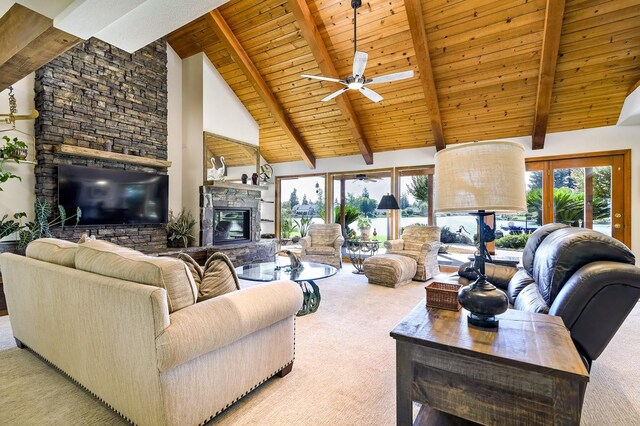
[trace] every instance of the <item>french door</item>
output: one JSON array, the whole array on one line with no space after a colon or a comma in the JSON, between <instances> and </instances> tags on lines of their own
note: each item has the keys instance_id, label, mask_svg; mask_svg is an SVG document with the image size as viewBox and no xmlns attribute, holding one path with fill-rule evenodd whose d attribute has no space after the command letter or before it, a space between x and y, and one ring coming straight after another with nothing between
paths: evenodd
<instances>
[{"instance_id":1,"label":"french door","mask_svg":"<svg viewBox=\"0 0 640 426\"><path fill-rule=\"evenodd\" d=\"M564 223L571 226L593 229L615 238L629 246L631 230L630 221L630 150L601 153L593 153L576 156L533 158L527 160L527 189L528 219L534 226L549 223Z\"/></svg>"}]
</instances>

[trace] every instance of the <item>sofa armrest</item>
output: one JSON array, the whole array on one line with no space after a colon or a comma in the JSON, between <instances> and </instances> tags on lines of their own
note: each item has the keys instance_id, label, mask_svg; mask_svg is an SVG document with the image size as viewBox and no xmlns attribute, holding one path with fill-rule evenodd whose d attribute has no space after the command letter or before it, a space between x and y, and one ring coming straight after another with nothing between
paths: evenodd
<instances>
[{"instance_id":1,"label":"sofa armrest","mask_svg":"<svg viewBox=\"0 0 640 426\"><path fill-rule=\"evenodd\" d=\"M640 268L633 265L610 261L599 261L587 264L574 273L561 289L549 309L549 314L560 316L581 350L593 361L599 356L624 320L636 304L640 295Z\"/></svg>"},{"instance_id":2,"label":"sofa armrest","mask_svg":"<svg viewBox=\"0 0 640 426\"><path fill-rule=\"evenodd\" d=\"M420 256L419 254L418 263L423 264L425 260L429 255L438 257L437 256L438 251L442 243L435 241L433 241L428 243L424 243L421 247Z\"/></svg>"},{"instance_id":3,"label":"sofa armrest","mask_svg":"<svg viewBox=\"0 0 640 426\"><path fill-rule=\"evenodd\" d=\"M299 239L299 243L301 246L303 251L307 248L311 246L311 238L310 236L306 236L304 237Z\"/></svg>"},{"instance_id":4,"label":"sofa armrest","mask_svg":"<svg viewBox=\"0 0 640 426\"><path fill-rule=\"evenodd\" d=\"M341 235L342 236L338 236L334 241L333 246L337 253L339 253L341 248L343 245L345 240L343 236Z\"/></svg>"},{"instance_id":5,"label":"sofa armrest","mask_svg":"<svg viewBox=\"0 0 640 426\"><path fill-rule=\"evenodd\" d=\"M165 371L234 342L256 331L270 326L284 319L294 316L302 305L303 295L299 285L292 281L283 280L257 285L210 299L177 311L170 315L170 324L156 340L158 367L159 371Z\"/></svg>"},{"instance_id":6,"label":"sofa armrest","mask_svg":"<svg viewBox=\"0 0 640 426\"><path fill-rule=\"evenodd\" d=\"M404 246L404 241L401 239L396 239L394 240L388 240L384 242L384 247L389 250L403 250Z\"/></svg>"},{"instance_id":7,"label":"sofa armrest","mask_svg":"<svg viewBox=\"0 0 640 426\"><path fill-rule=\"evenodd\" d=\"M509 283L513 276L518 272L519 268L503 265L498 265L491 263L485 263L485 274L489 282L499 288L506 291L508 289ZM458 274L466 279L470 281L474 281L477 279L477 275L473 267L474 262L465 262L459 267Z\"/></svg>"}]
</instances>

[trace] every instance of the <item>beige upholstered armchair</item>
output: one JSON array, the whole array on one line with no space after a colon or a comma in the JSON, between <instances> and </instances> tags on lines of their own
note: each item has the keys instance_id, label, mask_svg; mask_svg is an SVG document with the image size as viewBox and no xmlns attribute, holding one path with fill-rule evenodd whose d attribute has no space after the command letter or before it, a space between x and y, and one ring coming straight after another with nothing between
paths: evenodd
<instances>
[{"instance_id":1,"label":"beige upholstered armchair","mask_svg":"<svg viewBox=\"0 0 640 426\"><path fill-rule=\"evenodd\" d=\"M425 281L433 277L439 273L437 258L438 252L440 245L440 228L436 226L429 226L412 225L405 227L400 239L386 241L384 244L388 254L396 254L406 256L416 260L417 264L417 270L413 280Z\"/></svg>"},{"instance_id":2,"label":"beige upholstered armchair","mask_svg":"<svg viewBox=\"0 0 640 426\"><path fill-rule=\"evenodd\" d=\"M339 268L342 266L342 260L341 247L344 243L344 239L341 232L341 226L338 224L312 224L309 228L308 235L299 241L302 247L301 256L302 261L314 262L326 264Z\"/></svg>"}]
</instances>

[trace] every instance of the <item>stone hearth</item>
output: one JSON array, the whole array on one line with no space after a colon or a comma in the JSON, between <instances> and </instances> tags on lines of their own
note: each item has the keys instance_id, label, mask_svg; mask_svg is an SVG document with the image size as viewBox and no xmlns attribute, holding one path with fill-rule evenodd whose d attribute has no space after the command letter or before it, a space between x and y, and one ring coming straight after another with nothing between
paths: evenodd
<instances>
[{"instance_id":1,"label":"stone hearth","mask_svg":"<svg viewBox=\"0 0 640 426\"><path fill-rule=\"evenodd\" d=\"M223 183L217 183L213 185L200 186L200 246L208 246L213 244L213 217L215 207L224 208L246 208L250 209L250 222L251 226L250 235L251 242L256 242L260 241L260 208L261 190L255 187L249 185L229 185L227 186Z\"/></svg>"}]
</instances>

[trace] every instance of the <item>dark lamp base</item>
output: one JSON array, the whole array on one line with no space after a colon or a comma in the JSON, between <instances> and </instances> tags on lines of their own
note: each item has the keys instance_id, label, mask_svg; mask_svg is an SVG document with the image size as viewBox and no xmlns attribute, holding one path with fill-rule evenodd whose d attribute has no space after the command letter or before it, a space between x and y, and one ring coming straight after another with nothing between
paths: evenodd
<instances>
[{"instance_id":1,"label":"dark lamp base","mask_svg":"<svg viewBox=\"0 0 640 426\"><path fill-rule=\"evenodd\" d=\"M485 328L497 328L499 323L495 316L505 312L508 308L508 299L506 294L485 280L481 274L480 277L473 283L460 289L458 293L458 300L461 306L470 312L468 319L469 323L475 326Z\"/></svg>"},{"instance_id":2,"label":"dark lamp base","mask_svg":"<svg viewBox=\"0 0 640 426\"><path fill-rule=\"evenodd\" d=\"M499 324L499 320L494 316L486 316L473 313L469 313L468 317L468 323L477 327L486 328L498 328Z\"/></svg>"}]
</instances>

